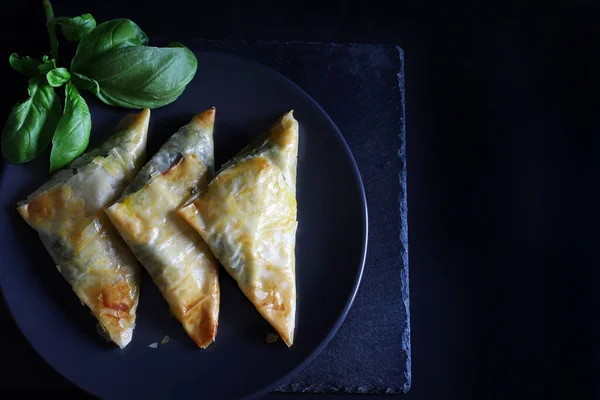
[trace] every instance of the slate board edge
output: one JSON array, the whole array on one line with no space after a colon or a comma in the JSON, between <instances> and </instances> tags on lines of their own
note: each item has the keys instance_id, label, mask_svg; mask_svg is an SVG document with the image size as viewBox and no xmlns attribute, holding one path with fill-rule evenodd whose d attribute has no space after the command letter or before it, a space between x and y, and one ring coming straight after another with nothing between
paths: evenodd
<instances>
[{"instance_id":1,"label":"slate board edge","mask_svg":"<svg viewBox=\"0 0 600 400\"><path fill-rule=\"evenodd\" d=\"M404 59L404 52L400 46L395 45L400 62L400 66L397 76L401 110L399 125L401 144L397 154L400 164L399 180L400 186L398 197L401 222L400 240L402 263L401 272L401 293L402 303L405 308L407 325L404 329L401 341L402 350L407 354L405 377L405 384L383 388L374 385L340 386L328 383L311 384L301 381L293 383L287 382L274 391L280 393L326 393L331 394L335 393L342 394L386 394L390 395L406 393L410 390L412 377L411 372L410 307L409 290L408 257L408 221L407 188L406 143L405 98ZM344 46L353 47L366 45L353 43L345 44L295 41L251 41L273 44L296 44L323 46ZM386 44L366 44L367 46L384 47L391 47ZM293 381L296 373L287 378ZM213 41L210 39L206 40L202 41ZM240 42L252 43L247 41Z\"/></svg>"},{"instance_id":2,"label":"slate board edge","mask_svg":"<svg viewBox=\"0 0 600 400\"><path fill-rule=\"evenodd\" d=\"M407 354L405 378L406 380L402 388L404 394L410 390L412 378L411 369L411 352L410 309L409 286L409 273L408 268L409 264L408 251L408 216L407 191L406 140L405 86L404 63L404 52L398 45L396 47L400 61L400 69L397 75L401 102L401 117L400 126L401 146L398 152L398 157L401 163L399 175L400 187L399 200L401 220L402 222L400 236L401 254L403 262L401 271L402 299L405 308L407 325L402 336L402 348Z\"/></svg>"}]
</instances>

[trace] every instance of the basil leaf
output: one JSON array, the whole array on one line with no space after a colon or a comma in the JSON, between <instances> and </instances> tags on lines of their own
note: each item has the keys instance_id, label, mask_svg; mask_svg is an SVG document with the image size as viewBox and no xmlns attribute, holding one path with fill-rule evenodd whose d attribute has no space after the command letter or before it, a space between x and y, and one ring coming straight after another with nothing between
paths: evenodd
<instances>
[{"instance_id":1,"label":"basil leaf","mask_svg":"<svg viewBox=\"0 0 600 400\"><path fill-rule=\"evenodd\" d=\"M53 87L59 87L61 86L70 80L70 74L66 68L57 68L50 71L46 74L46 78L49 84Z\"/></svg>"},{"instance_id":2,"label":"basil leaf","mask_svg":"<svg viewBox=\"0 0 600 400\"><path fill-rule=\"evenodd\" d=\"M75 17L63 17L54 19L54 23L61 25L62 32L66 39L72 41L76 41L81 39L92 31L96 26L96 21L90 13Z\"/></svg>"},{"instance_id":3,"label":"basil leaf","mask_svg":"<svg viewBox=\"0 0 600 400\"><path fill-rule=\"evenodd\" d=\"M41 61L31 58L27 56L20 58L16 53L12 53L9 58L9 62L12 68L21 73L28 76L34 76L38 75L38 68L40 64L41 66Z\"/></svg>"},{"instance_id":4,"label":"basil leaf","mask_svg":"<svg viewBox=\"0 0 600 400\"><path fill-rule=\"evenodd\" d=\"M99 93L96 93L97 97L106 104L130 108L155 108L163 106L176 100L195 75L197 67L197 60L193 53L185 47L169 48L163 48L141 46L115 49L110 51L103 57L96 61L94 67L85 75L99 84Z\"/></svg>"},{"instance_id":5,"label":"basil leaf","mask_svg":"<svg viewBox=\"0 0 600 400\"><path fill-rule=\"evenodd\" d=\"M146 35L133 21L126 19L115 19L100 24L79 42L75 56L72 61L72 71L86 74L87 70L93 67L96 60L97 60L111 50L126 47L147 45L148 39Z\"/></svg>"},{"instance_id":6,"label":"basil leaf","mask_svg":"<svg viewBox=\"0 0 600 400\"><path fill-rule=\"evenodd\" d=\"M57 68L56 61L56 60L45 55L42 59L42 63L38 66L38 72L43 75L45 75L50 71Z\"/></svg>"},{"instance_id":7,"label":"basil leaf","mask_svg":"<svg viewBox=\"0 0 600 400\"><path fill-rule=\"evenodd\" d=\"M28 88L29 98L13 107L2 133L1 145L4 158L11 163L22 163L30 161L47 148L61 115L61 107L59 98L43 76L38 76L30 79Z\"/></svg>"},{"instance_id":8,"label":"basil leaf","mask_svg":"<svg viewBox=\"0 0 600 400\"><path fill-rule=\"evenodd\" d=\"M61 117L52 140L52 147L50 157L50 173L62 168L84 152L88 145L91 128L91 117L89 109L85 101L81 96L75 86L70 82L65 85L65 104L63 116Z\"/></svg>"},{"instance_id":9,"label":"basil leaf","mask_svg":"<svg viewBox=\"0 0 600 400\"><path fill-rule=\"evenodd\" d=\"M94 95L98 95L100 91L98 83L94 80L84 75L77 73L73 73L71 76L72 81L75 86L80 89L86 90L94 94Z\"/></svg>"}]
</instances>

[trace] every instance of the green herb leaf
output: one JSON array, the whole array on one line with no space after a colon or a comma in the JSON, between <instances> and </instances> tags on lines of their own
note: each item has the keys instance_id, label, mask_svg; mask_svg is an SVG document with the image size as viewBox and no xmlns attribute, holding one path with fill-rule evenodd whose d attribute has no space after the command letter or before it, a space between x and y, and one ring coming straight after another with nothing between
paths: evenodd
<instances>
[{"instance_id":1,"label":"green herb leaf","mask_svg":"<svg viewBox=\"0 0 600 400\"><path fill-rule=\"evenodd\" d=\"M194 77L197 67L197 60L193 53L185 47L165 48L139 46L111 50L104 56L96 61L93 68L89 70L86 76L94 80L99 86L97 97L105 103L110 105L131 108L157 108L173 102L184 90L186 86Z\"/></svg>"},{"instance_id":2,"label":"green herb leaf","mask_svg":"<svg viewBox=\"0 0 600 400\"><path fill-rule=\"evenodd\" d=\"M46 76L48 83L53 87L59 87L61 86L70 80L70 74L66 68L57 68L47 72Z\"/></svg>"},{"instance_id":3,"label":"green herb leaf","mask_svg":"<svg viewBox=\"0 0 600 400\"><path fill-rule=\"evenodd\" d=\"M63 17L54 19L55 23L60 25L62 29L62 32L66 39L72 41L76 41L80 40L92 31L96 26L96 21L90 13L75 17Z\"/></svg>"},{"instance_id":4,"label":"green herb leaf","mask_svg":"<svg viewBox=\"0 0 600 400\"><path fill-rule=\"evenodd\" d=\"M86 90L98 96L100 89L98 83L94 80L84 75L77 73L72 73L71 78L73 83L78 89Z\"/></svg>"},{"instance_id":5,"label":"green herb leaf","mask_svg":"<svg viewBox=\"0 0 600 400\"><path fill-rule=\"evenodd\" d=\"M57 68L56 61L56 60L45 55L42 59L42 63L38 66L38 72L43 75L45 75L50 71Z\"/></svg>"},{"instance_id":6,"label":"green herb leaf","mask_svg":"<svg viewBox=\"0 0 600 400\"><path fill-rule=\"evenodd\" d=\"M61 117L52 140L52 146L50 158L50 173L62 168L84 152L88 145L91 128L91 117L89 109L85 101L81 96L75 86L70 82L65 85L65 104L63 116Z\"/></svg>"},{"instance_id":7,"label":"green herb leaf","mask_svg":"<svg viewBox=\"0 0 600 400\"><path fill-rule=\"evenodd\" d=\"M43 76L38 76L30 79L28 88L29 98L23 102L15 105L10 113L2 134L1 144L3 157L11 163L24 163L32 160L47 148L60 117L61 109L59 98Z\"/></svg>"},{"instance_id":8,"label":"green herb leaf","mask_svg":"<svg viewBox=\"0 0 600 400\"><path fill-rule=\"evenodd\" d=\"M9 62L12 68L21 73L28 76L35 76L39 74L38 68L40 64L41 66L41 61L31 58L27 56L20 58L16 53L12 53L9 58Z\"/></svg>"},{"instance_id":9,"label":"green herb leaf","mask_svg":"<svg viewBox=\"0 0 600 400\"><path fill-rule=\"evenodd\" d=\"M96 60L103 56L109 51L125 47L140 46L146 45L148 41L146 34L132 21L127 19L115 19L100 24L79 42L75 56L72 61L72 71L84 74L89 76L86 72L94 66Z\"/></svg>"}]
</instances>

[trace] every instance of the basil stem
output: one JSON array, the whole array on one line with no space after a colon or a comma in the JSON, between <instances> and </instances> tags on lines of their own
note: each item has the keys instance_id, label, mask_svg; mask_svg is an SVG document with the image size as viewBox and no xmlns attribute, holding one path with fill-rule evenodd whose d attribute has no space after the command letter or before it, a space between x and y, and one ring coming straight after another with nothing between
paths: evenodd
<instances>
[{"instance_id":1,"label":"basil stem","mask_svg":"<svg viewBox=\"0 0 600 400\"><path fill-rule=\"evenodd\" d=\"M58 62L58 42L56 34L56 29L54 19L54 14L52 6L49 0L42 0L43 6L45 10L47 25L48 32L50 39L51 50L52 58Z\"/></svg>"}]
</instances>

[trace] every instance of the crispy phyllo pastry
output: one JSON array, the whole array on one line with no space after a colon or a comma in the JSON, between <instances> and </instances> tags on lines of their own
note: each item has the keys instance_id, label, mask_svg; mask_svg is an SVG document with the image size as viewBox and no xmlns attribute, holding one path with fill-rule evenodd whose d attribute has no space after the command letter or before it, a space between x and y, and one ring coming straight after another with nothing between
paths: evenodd
<instances>
[{"instance_id":1,"label":"crispy phyllo pastry","mask_svg":"<svg viewBox=\"0 0 600 400\"><path fill-rule=\"evenodd\" d=\"M218 264L205 242L176 212L194 193L204 188L214 173L214 156L213 133L215 110L209 109L193 118L191 122L179 129L144 167L126 190L124 196L116 203L106 209L107 215L148 272L168 303L173 314L178 319L189 336L199 347L205 348L215 339L218 322L220 291L218 279Z\"/></svg>"},{"instance_id":2,"label":"crispy phyllo pastry","mask_svg":"<svg viewBox=\"0 0 600 400\"><path fill-rule=\"evenodd\" d=\"M57 268L79 298L93 313L107 337L123 349L131 341L136 317L140 288L140 277L141 269L136 259L104 214L103 208L115 201L140 170L144 162L150 111L146 109L136 115L129 115L120 122L115 133L101 145L85 153L54 174L48 182L18 204L18 210L25 221L39 233L42 242L54 261Z\"/></svg>"},{"instance_id":3,"label":"crispy phyllo pastry","mask_svg":"<svg viewBox=\"0 0 600 400\"><path fill-rule=\"evenodd\" d=\"M210 182L207 188L185 204L178 212L199 233L228 272L237 282L240 288L261 314L277 331L288 346L292 345L294 337L296 300L295 269L295 241L297 224L296 175L298 144L298 124L290 111L283 116L268 132L255 143L248 146L222 168L214 180Z\"/></svg>"}]
</instances>

